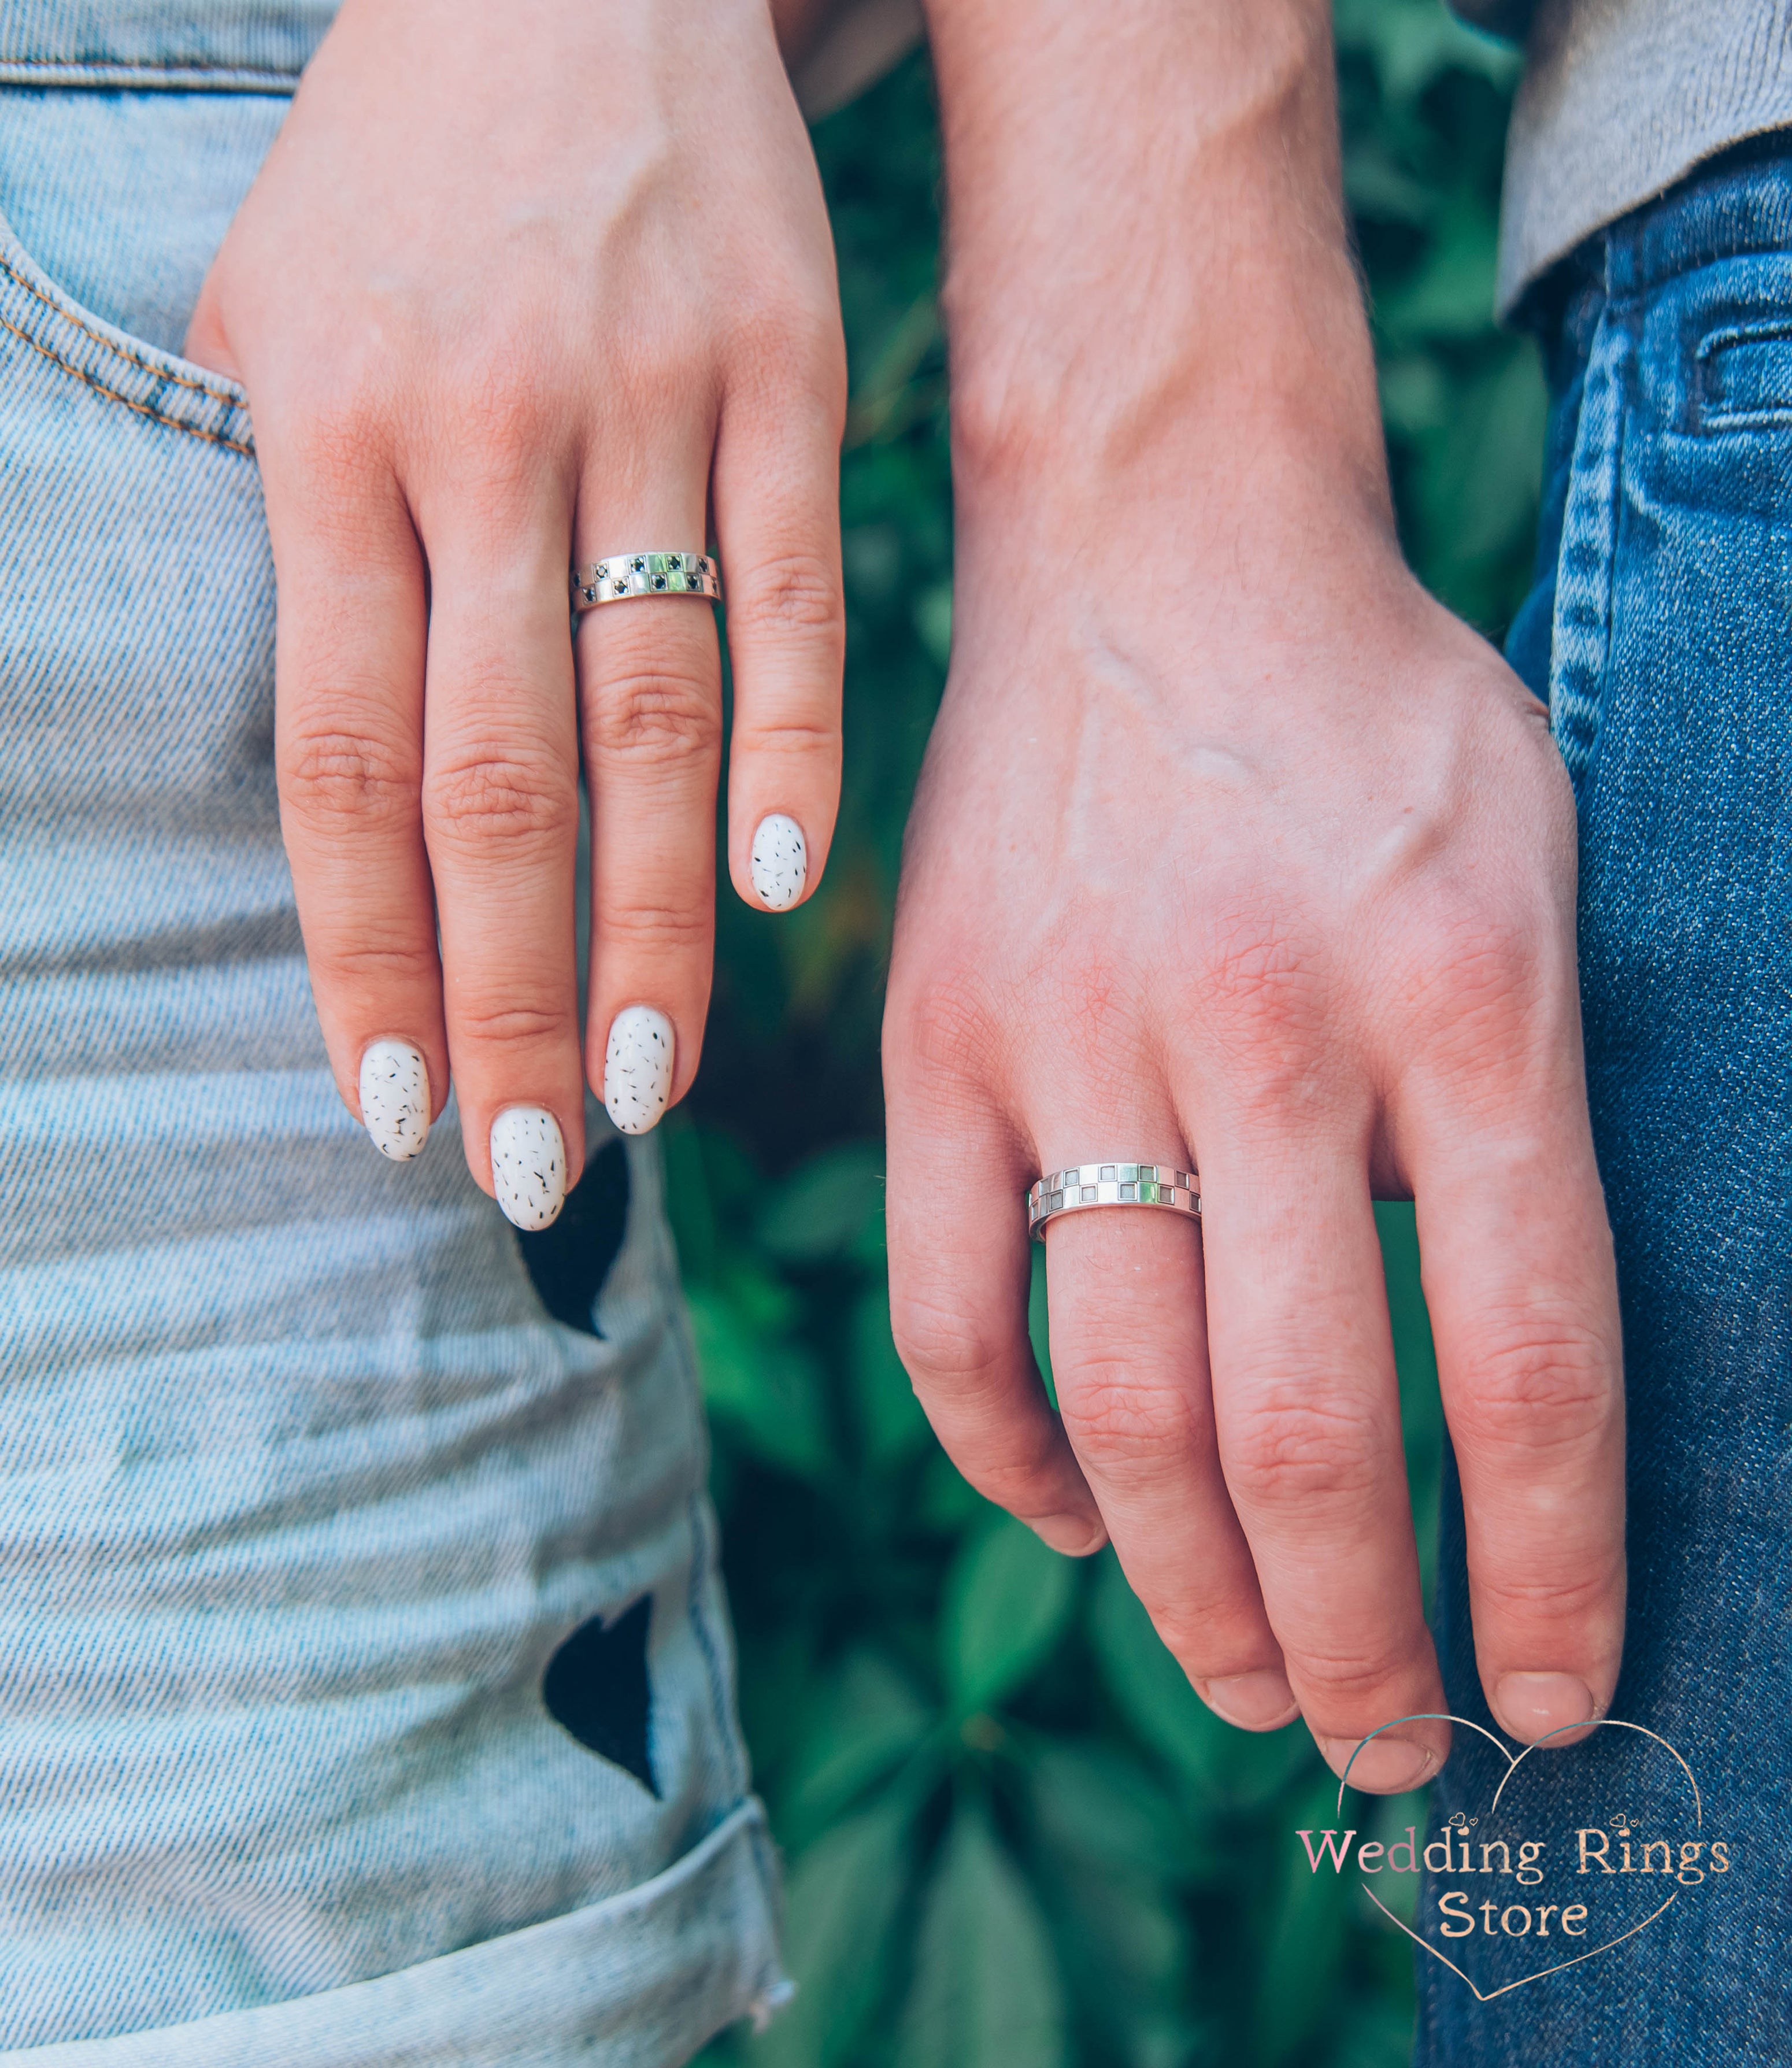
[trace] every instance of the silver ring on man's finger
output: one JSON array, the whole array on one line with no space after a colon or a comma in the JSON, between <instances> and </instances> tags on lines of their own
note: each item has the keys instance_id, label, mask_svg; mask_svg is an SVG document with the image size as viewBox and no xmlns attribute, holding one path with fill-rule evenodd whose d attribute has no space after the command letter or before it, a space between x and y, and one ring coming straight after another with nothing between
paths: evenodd
<instances>
[{"instance_id":1,"label":"silver ring on man's finger","mask_svg":"<svg viewBox=\"0 0 1792 2068\"><path fill-rule=\"evenodd\" d=\"M717 563L706 554L678 551L624 552L570 569L571 600L575 613L605 604L646 596L689 594L719 603L722 594Z\"/></svg>"},{"instance_id":2,"label":"silver ring on man's finger","mask_svg":"<svg viewBox=\"0 0 1792 2068\"><path fill-rule=\"evenodd\" d=\"M1047 1223L1061 1214L1098 1207L1146 1207L1167 1210L1198 1220L1202 1214L1198 1173L1149 1163L1115 1161L1071 1167L1043 1175L1032 1184L1027 1196L1030 1231L1036 1239L1042 1239Z\"/></svg>"}]
</instances>

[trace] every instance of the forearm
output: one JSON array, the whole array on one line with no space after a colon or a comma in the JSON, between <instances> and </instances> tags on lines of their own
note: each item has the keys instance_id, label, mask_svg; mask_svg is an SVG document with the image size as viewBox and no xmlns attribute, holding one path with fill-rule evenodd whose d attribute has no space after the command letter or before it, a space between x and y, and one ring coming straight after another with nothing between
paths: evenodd
<instances>
[{"instance_id":1,"label":"forearm","mask_svg":"<svg viewBox=\"0 0 1792 2068\"><path fill-rule=\"evenodd\" d=\"M1385 514L1387 490L1371 353L1341 206L1333 51L1322 0L927 0L947 146L950 258L946 291L960 483L1031 466L1127 475L1171 489L1244 476L1261 492L1264 471L1317 470L1359 503Z\"/></svg>"}]
</instances>

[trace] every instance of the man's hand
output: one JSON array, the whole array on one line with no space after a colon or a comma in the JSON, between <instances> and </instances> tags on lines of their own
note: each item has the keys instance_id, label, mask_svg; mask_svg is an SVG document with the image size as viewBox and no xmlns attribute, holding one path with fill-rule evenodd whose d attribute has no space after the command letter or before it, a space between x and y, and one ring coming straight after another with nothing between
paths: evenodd
<instances>
[{"instance_id":1,"label":"man's hand","mask_svg":"<svg viewBox=\"0 0 1792 2068\"><path fill-rule=\"evenodd\" d=\"M818 181L764 0L723 0L694 17L618 4L415 6L410 0L347 0L216 263L193 323L189 350L247 385L279 582L277 756L283 814L317 1004L339 1088L390 1154L413 1154L454 1077L472 1171L527 1226L551 1220L583 1159L574 878L581 751L594 822L589 1072L621 1126L649 1127L694 1076L709 994L722 703L714 613L700 598L650 597L590 611L568 638L568 566L629 550L703 549L714 511L736 685L728 857L735 888L762 906L793 903L819 879L837 809L842 629L836 489L845 379L829 237Z\"/></svg>"},{"instance_id":2,"label":"man's hand","mask_svg":"<svg viewBox=\"0 0 1792 2068\"><path fill-rule=\"evenodd\" d=\"M1258 1729L1302 1715L1336 1769L1367 1732L1444 1706L1420 1599L1371 1198L1414 1195L1445 1405L1463 1482L1478 1656L1495 1715L1526 1740L1603 1710L1619 1669L1623 1608L1622 1388L1613 1261L1586 1112L1575 972L1574 805L1539 707L1490 649L1427 599L1403 568L1391 531L1368 344L1339 216L1327 15L1319 0L1129 0L1117 8L937 0L933 20L948 142L959 564L952 672L910 832L886 1030L893 1309L898 1345L941 1438L971 1480L1069 1552L1112 1541L1163 1638L1219 1713ZM1069 1216L1048 1233L1055 1418L1028 1347L1025 1187L1041 1170L1116 1157L1199 1168L1203 1229L1144 1209ZM1351 1771L1357 1785L1391 1791L1422 1781L1448 1748L1447 1726L1419 1721L1375 1740Z\"/></svg>"}]
</instances>

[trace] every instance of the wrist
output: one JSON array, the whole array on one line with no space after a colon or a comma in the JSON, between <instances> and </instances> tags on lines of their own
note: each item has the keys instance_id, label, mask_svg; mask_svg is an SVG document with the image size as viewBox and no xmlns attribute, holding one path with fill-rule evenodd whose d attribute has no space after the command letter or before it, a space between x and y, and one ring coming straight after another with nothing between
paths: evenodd
<instances>
[{"instance_id":1,"label":"wrist","mask_svg":"<svg viewBox=\"0 0 1792 2068\"><path fill-rule=\"evenodd\" d=\"M951 258L943 297L951 358L955 478L972 507L979 491L1126 482L1134 494L1180 494L1270 474L1334 476L1342 491L1385 509L1385 471L1373 356L1342 206L1328 8L1319 0L1120 0L1096 17L1068 0L943 0L932 9L946 145Z\"/></svg>"}]
</instances>

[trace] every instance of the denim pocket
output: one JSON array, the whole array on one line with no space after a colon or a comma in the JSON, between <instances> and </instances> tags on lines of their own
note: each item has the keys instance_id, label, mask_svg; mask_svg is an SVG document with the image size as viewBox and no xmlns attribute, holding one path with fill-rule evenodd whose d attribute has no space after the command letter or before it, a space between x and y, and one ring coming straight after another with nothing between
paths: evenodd
<instances>
[{"instance_id":1,"label":"denim pocket","mask_svg":"<svg viewBox=\"0 0 1792 2068\"><path fill-rule=\"evenodd\" d=\"M1712 331L1700 340L1693 355L1689 401L1694 430L1730 431L1792 425L1792 320L1768 318L1753 324L1733 324Z\"/></svg>"},{"instance_id":2,"label":"denim pocket","mask_svg":"<svg viewBox=\"0 0 1792 2068\"><path fill-rule=\"evenodd\" d=\"M35 90L0 86L0 332L96 395L139 416L245 454L253 450L244 395L236 385L185 360L179 350L206 272L286 110L284 96L230 93L105 92L87 88Z\"/></svg>"},{"instance_id":3,"label":"denim pocket","mask_svg":"<svg viewBox=\"0 0 1792 2068\"><path fill-rule=\"evenodd\" d=\"M142 417L250 457L255 450L246 397L240 385L153 344L135 338L82 307L48 279L23 248L4 218L0 218L0 330L96 395Z\"/></svg>"}]
</instances>

